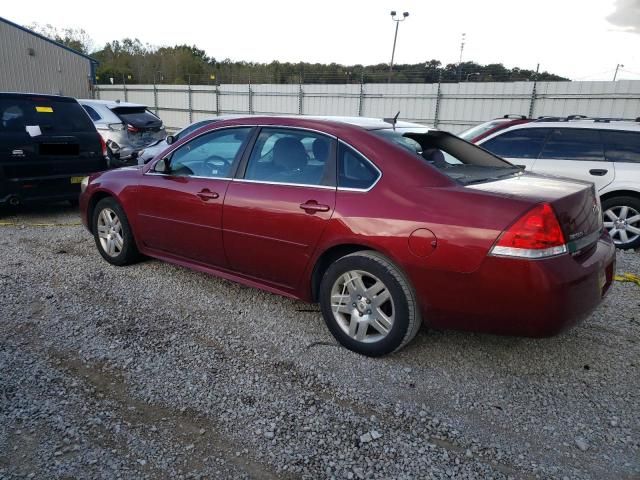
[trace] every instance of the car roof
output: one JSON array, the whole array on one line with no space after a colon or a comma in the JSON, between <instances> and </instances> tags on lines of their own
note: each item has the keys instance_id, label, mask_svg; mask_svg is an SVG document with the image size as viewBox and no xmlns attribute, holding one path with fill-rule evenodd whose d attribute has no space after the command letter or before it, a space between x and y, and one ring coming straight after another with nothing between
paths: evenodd
<instances>
[{"instance_id":1,"label":"car roof","mask_svg":"<svg viewBox=\"0 0 640 480\"><path fill-rule=\"evenodd\" d=\"M11 92L0 92L0 98L24 98L35 99L33 98L42 99L47 99L61 101L75 102L77 101L74 97L47 94L35 93Z\"/></svg>"},{"instance_id":2,"label":"car roof","mask_svg":"<svg viewBox=\"0 0 640 480\"><path fill-rule=\"evenodd\" d=\"M101 105L111 109L119 107L132 107L147 108L147 105L128 102L124 102L117 100L106 100L84 99L78 99L79 104L96 105Z\"/></svg>"},{"instance_id":3,"label":"car roof","mask_svg":"<svg viewBox=\"0 0 640 480\"><path fill-rule=\"evenodd\" d=\"M385 119L369 117L345 116L324 116L302 115L262 115L258 116L244 115L225 115L218 117L214 117L210 120L249 120L256 123L256 119L262 119L301 120L318 122L330 124L346 124L356 126L368 130L393 129L393 124ZM409 131L414 130L423 133L435 129L432 127L420 124L398 120L395 125L398 130Z\"/></svg>"},{"instance_id":4,"label":"car roof","mask_svg":"<svg viewBox=\"0 0 640 480\"><path fill-rule=\"evenodd\" d=\"M500 131L501 134L509 131L526 128L572 128L587 129L610 130L617 130L640 131L640 122L630 120L610 121L601 121L585 119L580 120L558 121L536 121L515 125Z\"/></svg>"}]
</instances>

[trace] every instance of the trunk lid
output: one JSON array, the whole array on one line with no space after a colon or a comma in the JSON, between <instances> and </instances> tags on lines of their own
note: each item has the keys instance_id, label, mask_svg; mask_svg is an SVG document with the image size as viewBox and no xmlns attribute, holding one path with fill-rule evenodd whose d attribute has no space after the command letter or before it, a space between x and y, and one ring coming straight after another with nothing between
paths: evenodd
<instances>
[{"instance_id":1,"label":"trunk lid","mask_svg":"<svg viewBox=\"0 0 640 480\"><path fill-rule=\"evenodd\" d=\"M596 243L601 233L603 222L599 198L592 183L575 180L555 178L525 173L494 181L469 185L465 188L479 190L510 198L529 200L533 204L547 202L552 206L564 234L570 253L577 254Z\"/></svg>"},{"instance_id":2,"label":"trunk lid","mask_svg":"<svg viewBox=\"0 0 640 480\"><path fill-rule=\"evenodd\" d=\"M138 107L132 106L112 107L112 111L122 120L125 125L130 143L134 148L143 148L158 140L164 139L167 135L161 120L143 106Z\"/></svg>"}]
</instances>

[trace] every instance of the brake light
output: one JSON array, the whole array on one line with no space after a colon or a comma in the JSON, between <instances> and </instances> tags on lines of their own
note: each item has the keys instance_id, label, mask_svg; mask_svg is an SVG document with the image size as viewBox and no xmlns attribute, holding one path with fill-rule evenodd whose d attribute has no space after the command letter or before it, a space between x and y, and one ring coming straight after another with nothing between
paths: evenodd
<instances>
[{"instance_id":1,"label":"brake light","mask_svg":"<svg viewBox=\"0 0 640 480\"><path fill-rule=\"evenodd\" d=\"M551 206L547 203L543 203L528 211L510 227L502 233L492 250L490 255L530 258L541 258L567 253L567 247L564 235L557 218Z\"/></svg>"},{"instance_id":2,"label":"brake light","mask_svg":"<svg viewBox=\"0 0 640 480\"><path fill-rule=\"evenodd\" d=\"M99 137L101 146L102 156L107 158L108 154L107 146L102 136L100 134Z\"/></svg>"},{"instance_id":3,"label":"brake light","mask_svg":"<svg viewBox=\"0 0 640 480\"><path fill-rule=\"evenodd\" d=\"M136 133L140 130L138 128L130 124L127 124L127 128L128 132L135 133Z\"/></svg>"}]
</instances>

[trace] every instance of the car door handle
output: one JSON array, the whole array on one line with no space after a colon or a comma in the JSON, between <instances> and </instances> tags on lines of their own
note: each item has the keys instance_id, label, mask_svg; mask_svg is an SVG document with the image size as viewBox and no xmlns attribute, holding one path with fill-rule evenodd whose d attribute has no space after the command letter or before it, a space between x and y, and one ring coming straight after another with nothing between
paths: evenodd
<instances>
[{"instance_id":1,"label":"car door handle","mask_svg":"<svg viewBox=\"0 0 640 480\"><path fill-rule=\"evenodd\" d=\"M311 200L301 204L300 203L300 208L304 210L308 213L321 212L326 212L330 210L330 206L322 204L319 204L315 201Z\"/></svg>"},{"instance_id":2,"label":"car door handle","mask_svg":"<svg viewBox=\"0 0 640 480\"><path fill-rule=\"evenodd\" d=\"M589 173L594 176L603 176L607 174L609 170L605 169L592 169L588 171L590 172Z\"/></svg>"},{"instance_id":3,"label":"car door handle","mask_svg":"<svg viewBox=\"0 0 640 480\"><path fill-rule=\"evenodd\" d=\"M215 199L219 198L219 194L215 192L211 192L211 191L207 189L204 189L196 194L201 200L206 201Z\"/></svg>"}]
</instances>

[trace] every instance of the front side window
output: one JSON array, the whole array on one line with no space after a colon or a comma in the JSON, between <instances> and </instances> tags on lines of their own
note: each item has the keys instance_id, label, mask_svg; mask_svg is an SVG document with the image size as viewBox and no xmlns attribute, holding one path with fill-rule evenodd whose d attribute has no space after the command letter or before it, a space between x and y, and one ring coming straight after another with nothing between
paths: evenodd
<instances>
[{"instance_id":1,"label":"front side window","mask_svg":"<svg viewBox=\"0 0 640 480\"><path fill-rule=\"evenodd\" d=\"M586 161L604 161L604 155L602 142L598 130L592 129L559 128L561 129L554 129L548 138L540 157L547 159L583 160Z\"/></svg>"},{"instance_id":2,"label":"front side window","mask_svg":"<svg viewBox=\"0 0 640 480\"><path fill-rule=\"evenodd\" d=\"M251 129L250 127L244 127L220 130L201 135L176 149L170 156L170 174L176 176L193 176L211 178L229 178L231 174L231 168L241 153L242 147L247 140Z\"/></svg>"},{"instance_id":3,"label":"front side window","mask_svg":"<svg viewBox=\"0 0 640 480\"><path fill-rule=\"evenodd\" d=\"M375 184L380 175L377 169L360 154L350 147L340 142L338 150L338 187L367 190Z\"/></svg>"},{"instance_id":4,"label":"front side window","mask_svg":"<svg viewBox=\"0 0 640 480\"><path fill-rule=\"evenodd\" d=\"M602 130L601 133L604 143L606 159L609 161L618 162L640 163L640 132L634 132L612 131Z\"/></svg>"},{"instance_id":5,"label":"front side window","mask_svg":"<svg viewBox=\"0 0 640 480\"><path fill-rule=\"evenodd\" d=\"M255 181L308 185L329 185L333 183L331 172L333 162L331 161L334 140L324 135L313 132L302 130L279 128L262 128L249 159L244 179Z\"/></svg>"},{"instance_id":6,"label":"front side window","mask_svg":"<svg viewBox=\"0 0 640 480\"><path fill-rule=\"evenodd\" d=\"M539 156L549 132L549 128L526 128L507 131L481 144L481 147L496 155L505 158L518 158L535 159Z\"/></svg>"}]
</instances>

